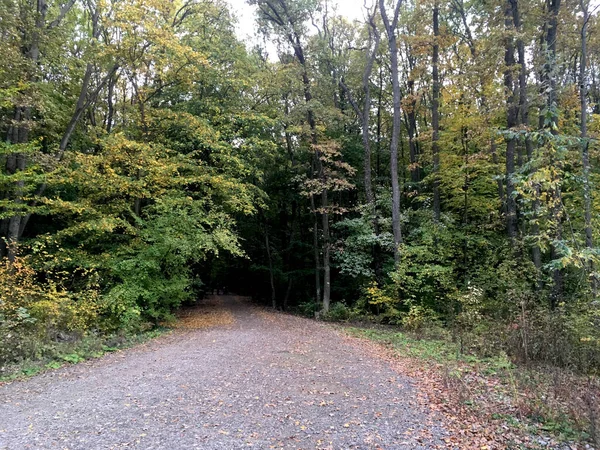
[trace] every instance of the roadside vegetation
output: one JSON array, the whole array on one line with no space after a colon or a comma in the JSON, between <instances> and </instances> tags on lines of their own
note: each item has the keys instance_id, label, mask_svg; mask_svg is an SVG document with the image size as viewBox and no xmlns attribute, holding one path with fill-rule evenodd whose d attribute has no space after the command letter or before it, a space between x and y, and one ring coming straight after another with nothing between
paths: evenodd
<instances>
[{"instance_id":1,"label":"roadside vegetation","mask_svg":"<svg viewBox=\"0 0 600 450\"><path fill-rule=\"evenodd\" d=\"M360 326L346 324L342 330L350 336L375 342L379 348L369 350L388 360L402 373L412 376L424 397L419 400L430 405L447 419L455 440L447 439L447 444L468 445L473 448L500 448L527 449L556 448L573 449L596 448L600 445L599 424L600 379L596 376L584 375L579 372L546 365L514 363L503 351L485 355L464 350L460 342L453 341L443 330L400 331L395 327L364 324Z\"/></svg>"},{"instance_id":2,"label":"roadside vegetation","mask_svg":"<svg viewBox=\"0 0 600 450\"><path fill-rule=\"evenodd\" d=\"M534 402L530 413L517 401L517 416L540 416L540 423L559 423L563 409L544 410L536 404L550 392L544 379L590 378L585 402L566 413L574 431L598 439L590 411L599 410L595 379L600 373L600 197L597 188L600 178L600 40L598 10L591 0L451 0L377 0L364 5L362 20L351 21L329 3L321 0L247 0L254 9L256 29L263 40L249 46L236 37L236 22L225 0L163 1L159 0L3 0L0 11L0 371L38 359L42 365L98 353L114 337L153 332L182 306L215 289L247 295L278 309L338 320L359 318L425 335L433 329L449 349L446 353L481 359L498 358L513 367L535 368L540 385L538 397L515 368L513 388Z\"/></svg>"}]
</instances>

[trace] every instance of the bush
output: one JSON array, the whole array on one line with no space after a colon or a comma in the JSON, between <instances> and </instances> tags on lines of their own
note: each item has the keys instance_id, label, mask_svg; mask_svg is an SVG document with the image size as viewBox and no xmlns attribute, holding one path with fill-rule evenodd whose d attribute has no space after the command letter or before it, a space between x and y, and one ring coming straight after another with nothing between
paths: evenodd
<instances>
[{"instance_id":1,"label":"bush","mask_svg":"<svg viewBox=\"0 0 600 450\"><path fill-rule=\"evenodd\" d=\"M98 310L98 292L92 288L75 295L62 288L59 283L46 280L43 284L37 281L36 273L22 258L11 264L6 260L0 267L0 365L38 356L44 343L71 335L81 336L90 326L96 322Z\"/></svg>"},{"instance_id":2,"label":"bush","mask_svg":"<svg viewBox=\"0 0 600 450\"><path fill-rule=\"evenodd\" d=\"M411 304L408 312L402 315L401 323L404 329L408 331L421 333L426 329L434 328L434 324L438 323L438 315L431 309L421 305Z\"/></svg>"},{"instance_id":3,"label":"bush","mask_svg":"<svg viewBox=\"0 0 600 450\"><path fill-rule=\"evenodd\" d=\"M297 309L297 313L305 317L314 318L317 312L321 310L321 304L310 300L309 301L303 302L298 304Z\"/></svg>"},{"instance_id":4,"label":"bush","mask_svg":"<svg viewBox=\"0 0 600 450\"><path fill-rule=\"evenodd\" d=\"M322 319L327 321L336 322L341 322L349 320L352 316L352 312L344 303L340 302L336 302L331 306L329 311L322 315Z\"/></svg>"}]
</instances>

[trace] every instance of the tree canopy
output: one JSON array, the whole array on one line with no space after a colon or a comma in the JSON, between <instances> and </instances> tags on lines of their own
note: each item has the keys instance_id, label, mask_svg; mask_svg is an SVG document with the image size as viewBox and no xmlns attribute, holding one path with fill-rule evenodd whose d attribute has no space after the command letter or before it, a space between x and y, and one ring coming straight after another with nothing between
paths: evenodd
<instances>
[{"instance_id":1,"label":"tree canopy","mask_svg":"<svg viewBox=\"0 0 600 450\"><path fill-rule=\"evenodd\" d=\"M179 306L209 290L226 287L282 309L333 317L361 316L414 329L432 325L445 328L475 351L505 351L514 357L596 370L600 367L599 242L600 199L595 188L600 176L597 138L600 131L600 47L597 8L591 1L378 0L364 6L364 21L350 21L325 0L248 0L256 8L256 30L275 46L249 48L235 35L236 20L223 0L158 1L154 0L4 0L0 2L0 310L0 362L21 358L28 351L17 346L22 332L53 340L60 333L136 331L168 321Z\"/></svg>"}]
</instances>

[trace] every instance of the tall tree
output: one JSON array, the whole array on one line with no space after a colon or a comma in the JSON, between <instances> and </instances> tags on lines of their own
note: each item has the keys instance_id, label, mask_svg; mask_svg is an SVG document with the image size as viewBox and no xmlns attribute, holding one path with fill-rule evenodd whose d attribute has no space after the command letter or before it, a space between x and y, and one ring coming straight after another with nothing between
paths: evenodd
<instances>
[{"instance_id":1,"label":"tall tree","mask_svg":"<svg viewBox=\"0 0 600 450\"><path fill-rule=\"evenodd\" d=\"M393 106L393 117L392 130L390 142L390 164L392 191L392 227L394 239L394 258L397 263L399 260L399 248L402 242L402 235L400 219L400 189L398 177L398 147L400 134L401 120L401 97L399 77L398 60L397 27L403 0L396 0L392 15L391 21L390 21L384 0L379 0L379 9L387 36L390 59L392 84Z\"/></svg>"},{"instance_id":2,"label":"tall tree","mask_svg":"<svg viewBox=\"0 0 600 450\"><path fill-rule=\"evenodd\" d=\"M15 105L13 117L8 129L6 140L17 147L16 151L8 155L6 159L6 170L8 174L14 175L25 170L27 162L26 152L17 149L30 141L30 133L33 123L34 106L31 100L37 96L31 89L41 78L40 67L41 46L49 33L54 29L59 27L76 1L72 0L60 5L51 5L45 0L38 0L34 2L24 2L19 5L19 14L23 21L20 34L22 57L27 62L21 81L25 86L29 86L29 92L24 92L19 103ZM12 216L3 220L0 226L0 232L5 238L0 246L0 258L5 251L10 261L14 261L22 226L22 219L26 213L22 205L25 185L22 179L15 182L13 191L15 207ZM56 15L52 18L48 18L49 11Z\"/></svg>"},{"instance_id":3,"label":"tall tree","mask_svg":"<svg viewBox=\"0 0 600 450\"><path fill-rule=\"evenodd\" d=\"M294 3L283 0L252 0L252 3L258 6L262 19L271 25L277 33L280 33L293 50L295 57L301 68L301 76L304 92L304 98L306 103L307 119L310 130L310 143L314 151L313 166L313 172L314 176L322 179L323 185L325 176L322 166L318 143L318 137L315 113L312 106L313 97L308 65L306 60L305 51L302 43L303 23L309 18L311 10L315 7L314 1ZM329 211L329 196L328 189L324 188L321 193L321 200L320 211L322 222L323 286L322 295L323 310L327 312L329 308L331 291L330 236ZM317 300L320 300L320 272L317 249L318 233L317 221L313 227L315 250L315 271ZM311 196L311 205L316 218L317 210L315 199Z\"/></svg>"},{"instance_id":4,"label":"tall tree","mask_svg":"<svg viewBox=\"0 0 600 450\"><path fill-rule=\"evenodd\" d=\"M588 88L587 72L588 56L587 54L588 26L590 20L589 5L589 1L584 0L580 0L579 4L583 14L581 29L580 33L581 39L581 48L579 82L580 110L580 131L583 173L584 215L584 226L585 242L586 248L590 250L593 248L592 215L592 192L590 184L590 169L589 142L587 129L588 113ZM593 290L596 291L596 280L592 279ZM592 272L594 268L593 264L589 264Z\"/></svg>"},{"instance_id":5,"label":"tall tree","mask_svg":"<svg viewBox=\"0 0 600 450\"><path fill-rule=\"evenodd\" d=\"M440 36L439 23L439 4L436 0L433 9L433 32L434 36L432 60L432 144L433 170L433 202L434 218L436 222L440 222L441 212L440 188L439 183L440 159L439 152L439 113L440 91L439 66L439 40Z\"/></svg>"},{"instance_id":6,"label":"tall tree","mask_svg":"<svg viewBox=\"0 0 600 450\"><path fill-rule=\"evenodd\" d=\"M506 226L508 236L512 239L516 238L517 230L517 217L515 191L514 185L515 167L515 154L517 142L516 133L516 129L518 117L518 105L515 93L514 78L513 74L515 69L516 64L514 54L514 36L513 10L516 6L516 1L512 0L506 0L504 8L505 24L506 33L505 42L505 65L504 78L505 94L507 98L507 126L506 149L506 168L505 172L506 182Z\"/></svg>"}]
</instances>

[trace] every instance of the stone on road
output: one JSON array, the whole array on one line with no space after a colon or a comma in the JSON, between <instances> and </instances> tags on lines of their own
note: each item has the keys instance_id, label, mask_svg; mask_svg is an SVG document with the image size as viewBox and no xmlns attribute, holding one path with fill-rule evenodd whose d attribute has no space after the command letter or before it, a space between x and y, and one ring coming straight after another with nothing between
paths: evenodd
<instances>
[{"instance_id":1,"label":"stone on road","mask_svg":"<svg viewBox=\"0 0 600 450\"><path fill-rule=\"evenodd\" d=\"M143 345L95 360L46 373L28 380L0 386L0 449L219 449L420 449L437 448L445 433L434 417L417 404L415 389L407 378L393 371L383 360L370 356L352 344L330 325L255 308L239 296L222 296L212 298L212 310L206 313L199 309L197 322L193 313L183 320L184 327Z\"/></svg>"}]
</instances>

